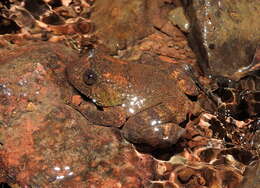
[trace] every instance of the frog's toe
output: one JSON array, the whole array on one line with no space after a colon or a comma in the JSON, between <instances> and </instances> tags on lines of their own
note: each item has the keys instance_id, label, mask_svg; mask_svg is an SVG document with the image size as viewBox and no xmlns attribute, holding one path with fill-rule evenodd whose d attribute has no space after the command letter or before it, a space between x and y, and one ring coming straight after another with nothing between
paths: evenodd
<instances>
[{"instance_id":1,"label":"frog's toe","mask_svg":"<svg viewBox=\"0 0 260 188\"><path fill-rule=\"evenodd\" d=\"M155 148L165 148L169 147L177 142L180 137L185 133L185 129L181 128L181 127L174 123L167 123L163 124L151 125L136 124L134 125L130 123L132 122L127 122L124 126L122 130L122 134L126 140L127 139L130 142L136 144L143 144L151 146Z\"/></svg>"}]
</instances>

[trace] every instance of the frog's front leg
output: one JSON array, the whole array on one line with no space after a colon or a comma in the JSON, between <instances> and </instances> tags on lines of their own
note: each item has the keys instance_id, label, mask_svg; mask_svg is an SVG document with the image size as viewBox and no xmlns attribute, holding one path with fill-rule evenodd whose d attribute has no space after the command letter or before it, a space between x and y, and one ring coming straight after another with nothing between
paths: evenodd
<instances>
[{"instance_id":1,"label":"frog's front leg","mask_svg":"<svg viewBox=\"0 0 260 188\"><path fill-rule=\"evenodd\" d=\"M181 136L185 133L185 129L184 129L177 124L186 119L187 111L186 112L182 110L176 108L162 103L156 106L143 111L129 118L122 129L122 133L125 138L132 143L149 145L155 148L163 148L168 147L176 143Z\"/></svg>"},{"instance_id":2,"label":"frog's front leg","mask_svg":"<svg viewBox=\"0 0 260 188\"><path fill-rule=\"evenodd\" d=\"M121 107L108 107L104 108L101 110L97 109L95 105L90 103L84 102L86 103L82 104L78 107L77 108L86 118L87 119L94 124L98 125L116 127L120 127L125 123L126 119L126 115L124 111L123 111Z\"/></svg>"}]
</instances>

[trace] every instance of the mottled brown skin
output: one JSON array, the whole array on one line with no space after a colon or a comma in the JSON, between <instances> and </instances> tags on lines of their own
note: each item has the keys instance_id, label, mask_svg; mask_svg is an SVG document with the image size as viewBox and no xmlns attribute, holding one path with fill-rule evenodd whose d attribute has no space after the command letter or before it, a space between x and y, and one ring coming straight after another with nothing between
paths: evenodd
<instances>
[{"instance_id":1,"label":"mottled brown skin","mask_svg":"<svg viewBox=\"0 0 260 188\"><path fill-rule=\"evenodd\" d=\"M92 108L86 108L82 113L91 121L96 124L107 126L114 126L119 127L123 125L122 133L126 139L133 143L146 144L155 147L166 147L176 143L178 139L182 136L185 131L178 124L186 120L188 114L193 113L200 112L200 107L189 99L183 92L188 90L180 87L187 86L189 89L189 94L193 93L197 94L196 88L191 86L193 83L185 73L183 68L175 64L171 65L167 64L167 68L156 67L148 64L142 64L124 61L100 54L97 54L90 58L85 57L79 62L73 65L67 69L68 80L82 93L91 99L95 104L104 108L104 111L97 110ZM182 79L175 79L177 77Z\"/></svg>"}]
</instances>

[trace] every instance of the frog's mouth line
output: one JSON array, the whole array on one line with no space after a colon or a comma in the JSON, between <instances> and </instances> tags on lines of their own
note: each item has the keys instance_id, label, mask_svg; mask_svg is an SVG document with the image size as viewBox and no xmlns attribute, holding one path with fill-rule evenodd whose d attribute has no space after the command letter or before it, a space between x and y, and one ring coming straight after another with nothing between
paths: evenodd
<instances>
[{"instance_id":1,"label":"frog's mouth line","mask_svg":"<svg viewBox=\"0 0 260 188\"><path fill-rule=\"evenodd\" d=\"M70 85L78 95L80 95L82 99L86 102L92 103L92 104L96 106L97 110L104 111L104 108L109 107L111 106L98 105L98 103L93 101L94 100L90 98L84 94L72 84L70 82ZM114 107L117 106L121 106L121 104L117 104L119 105L113 105Z\"/></svg>"}]
</instances>

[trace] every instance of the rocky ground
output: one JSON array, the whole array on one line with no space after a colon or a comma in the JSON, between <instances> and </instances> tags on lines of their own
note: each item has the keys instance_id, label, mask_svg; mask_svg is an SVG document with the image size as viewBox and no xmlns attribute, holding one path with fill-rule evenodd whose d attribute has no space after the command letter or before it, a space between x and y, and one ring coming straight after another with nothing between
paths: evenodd
<instances>
[{"instance_id":1,"label":"rocky ground","mask_svg":"<svg viewBox=\"0 0 260 188\"><path fill-rule=\"evenodd\" d=\"M258 188L260 184L259 154L260 150L260 76L259 72L260 62L259 33L260 25L258 18L260 3L256 0L243 0L239 1L225 0L182 1L178 0L103 0L5 0L0 2L0 170L0 180L2 186L18 188L27 187L124 188L162 188ZM125 96L124 100L131 96L130 104L119 102L118 93ZM143 125L150 118L156 119L149 126ZM96 81L105 76L105 85ZM144 98L137 100L133 93ZM94 68L100 72L93 73ZM141 109L134 114L133 110ZM148 105L143 101L151 101ZM113 87L107 87L111 82Z\"/></svg>"}]
</instances>

